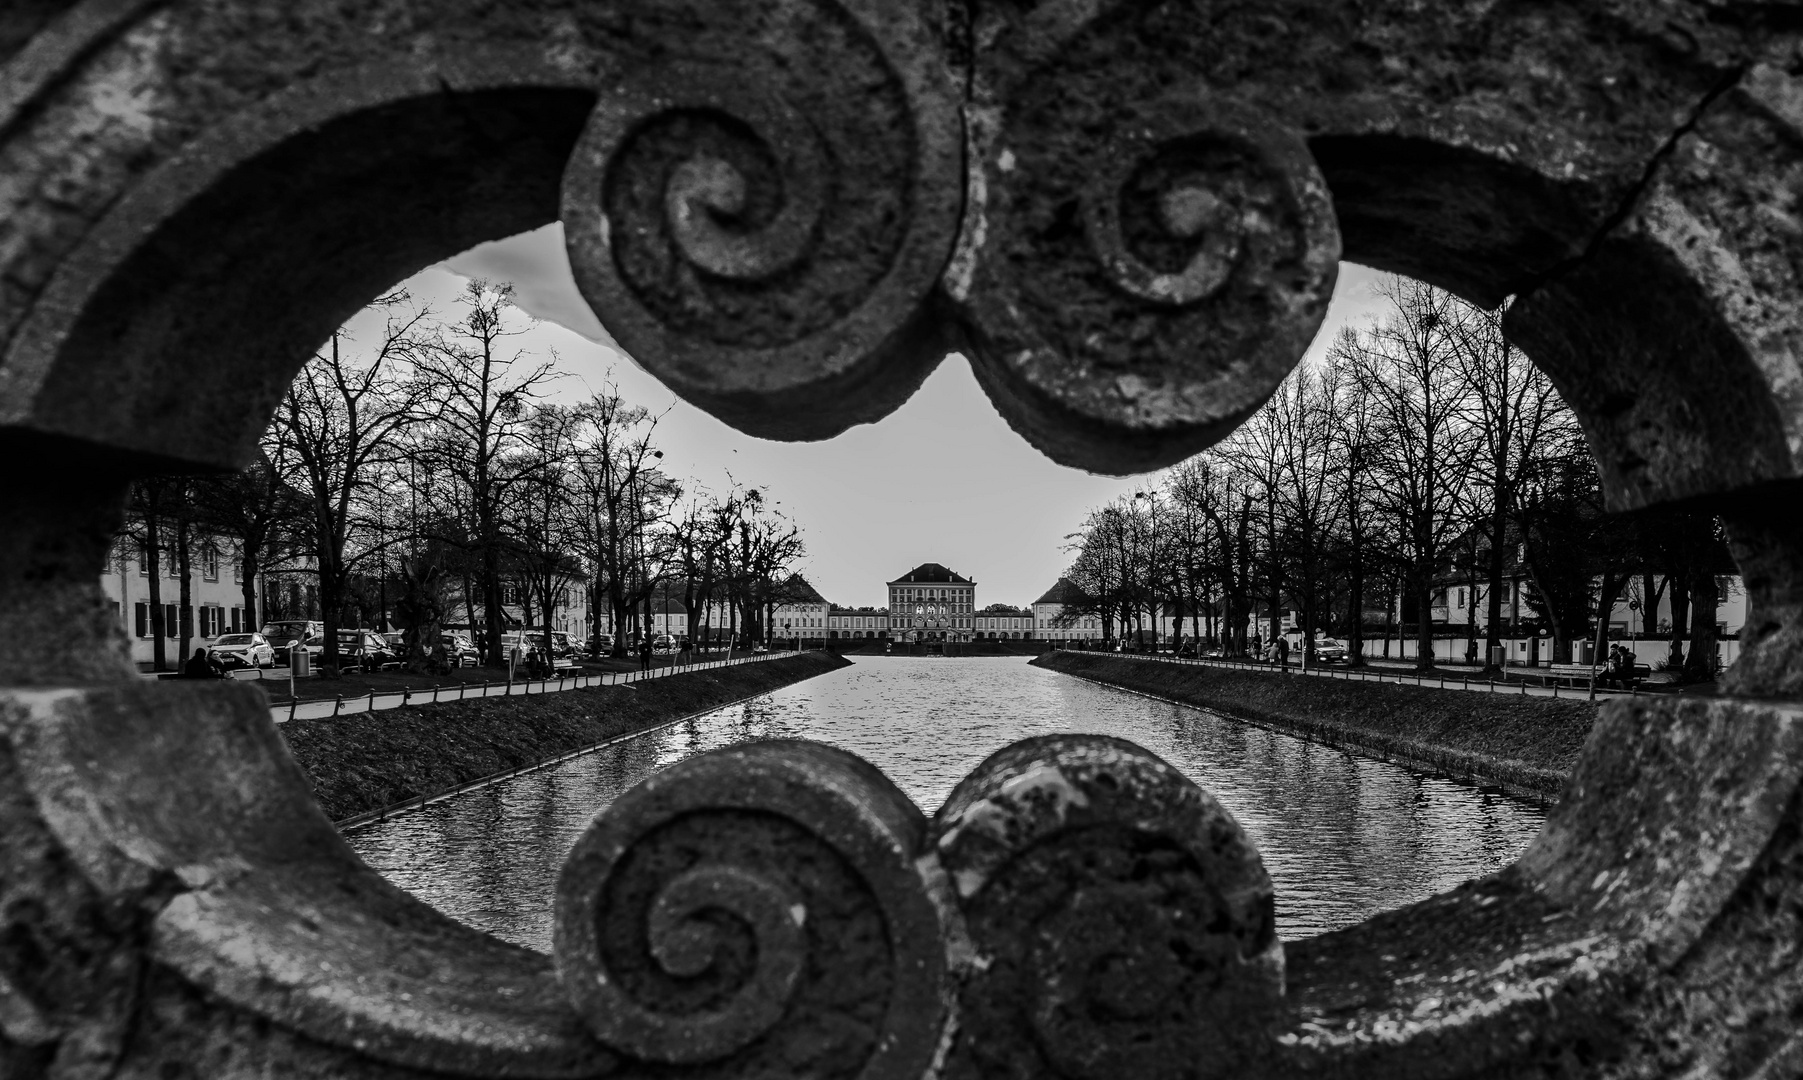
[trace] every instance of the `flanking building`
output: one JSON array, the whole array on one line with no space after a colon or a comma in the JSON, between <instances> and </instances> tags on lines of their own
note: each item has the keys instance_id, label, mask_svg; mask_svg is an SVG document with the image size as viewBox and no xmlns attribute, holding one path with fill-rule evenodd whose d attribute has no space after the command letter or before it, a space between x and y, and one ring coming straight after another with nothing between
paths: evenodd
<instances>
[{"instance_id":1,"label":"flanking building","mask_svg":"<svg viewBox=\"0 0 1803 1080\"><path fill-rule=\"evenodd\" d=\"M832 639L857 639L864 638L885 639L889 637L890 609L866 606L855 608L845 608L834 605L829 608L827 638Z\"/></svg>"},{"instance_id":2,"label":"flanking building","mask_svg":"<svg viewBox=\"0 0 1803 1080\"><path fill-rule=\"evenodd\" d=\"M997 603L989 605L975 615L975 636L980 639L1031 639L1035 638L1033 613L1027 609Z\"/></svg>"},{"instance_id":3,"label":"flanking building","mask_svg":"<svg viewBox=\"0 0 1803 1080\"><path fill-rule=\"evenodd\" d=\"M1062 577L1031 606L1035 635L1042 639L1057 641L1098 640L1102 637L1101 618L1091 612L1094 601L1067 577Z\"/></svg>"}]
</instances>

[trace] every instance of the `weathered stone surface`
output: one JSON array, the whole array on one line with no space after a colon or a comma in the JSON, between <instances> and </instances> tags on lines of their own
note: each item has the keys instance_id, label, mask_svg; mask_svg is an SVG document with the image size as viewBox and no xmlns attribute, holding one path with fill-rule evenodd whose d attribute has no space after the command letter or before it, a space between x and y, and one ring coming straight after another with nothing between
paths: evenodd
<instances>
[{"instance_id":1,"label":"weathered stone surface","mask_svg":"<svg viewBox=\"0 0 1803 1080\"><path fill-rule=\"evenodd\" d=\"M756 6L740 14L708 5L706 37L722 44L704 59L645 58L606 83L563 178L562 220L576 282L619 342L674 391L745 431L772 438L825 438L887 414L908 397L944 355L947 346L926 300L951 250L962 206L962 139L956 97L935 45L909 6L860 2L793 6L774 27Z\"/></svg>"},{"instance_id":2,"label":"weathered stone surface","mask_svg":"<svg viewBox=\"0 0 1803 1080\"><path fill-rule=\"evenodd\" d=\"M608 1071L614 1059L587 1036L566 1004L548 959L466 928L414 900L361 864L316 805L269 719L265 695L247 684L134 683L114 689L11 690L0 699L0 745L16 785L9 788L5 874L7 938L37 954L11 957L4 973L41 1019L10 1024L5 1039L54 1047L54 1057L94 1058L98 1076L118 1066L136 1022L138 982L150 968L168 972L219 1004L219 1024L237 1025L240 1012L260 1017L264 1038L280 1029L379 1063L427 1068L453 1075L588 1076Z\"/></svg>"},{"instance_id":3,"label":"weathered stone surface","mask_svg":"<svg viewBox=\"0 0 1803 1080\"><path fill-rule=\"evenodd\" d=\"M926 826L917 809L877 770L850 754L810 742L772 741L721 750L680 763L644 781L598 816L570 854L558 883L555 946L559 975L584 1022L609 1046L650 1062L693 1066L695 1075L726 1077L796 1075L908 1080L928 1070L938 1051L949 1013L946 955L950 911L936 875L917 864Z\"/></svg>"},{"instance_id":4,"label":"weathered stone surface","mask_svg":"<svg viewBox=\"0 0 1803 1080\"><path fill-rule=\"evenodd\" d=\"M250 690L136 686L94 586L127 477L237 463L303 357L371 295L435 258L569 214L574 260L602 319L682 392L751 431L813 438L880 415L908 394L948 342L962 342L1009 420L1061 459L1097 469L1138 469L1185 454L1253 407L1304 345L1331 277L1332 251L1494 304L1515 295L1507 328L1577 408L1616 508L1689 500L1724 513L1754 600L1745 658L1719 702L1612 705L1544 839L1516 869L1288 951L1288 989L1267 1023L1251 1019L1272 996L1204 987L1258 923L1232 902L1218 932L1182 929L1248 867L1217 878L1176 816L1045 833L1033 799L1004 813L1030 842L992 861L961 838L931 849L883 782L817 748L790 746L756 768L799 777L779 805L847 805L868 813L843 847L820 825L690 790L682 817L628 828L614 897L633 911L609 947L635 995L688 1010L687 987L730 983L745 942L784 939L765 881L804 866L851 959L890 957L887 1008L878 964L848 974L853 1011L790 1005L771 1030L813 1032L763 1065L853 1075L890 1061L965 1073L1238 1072L1351 1076L1784 1075L1803 1067L1797 913L1803 882L1792 703L1803 666L1794 488L1803 456L1803 29L1788 4L1627 0L1589 5L1276 0L1258 6L1110 0L950 4L641 2L33 0L0 13L0 449L27 468L0 489L0 1072L26 1077L728 1074L774 1043L753 1042L702 1063L680 1037L620 1054L598 1043L544 960L446 922L356 863L312 804ZM1006 1020L944 1044L945 1026L894 1006L918 951L941 958L969 1015ZM823 971L778 963L762 983L803 1002ZM879 947L869 913L903 901L933 916L894 920ZM1074 780L1094 809L1179 790L1150 781L1114 802ZM958 155L950 108L961 103L967 154L961 186L945 182ZM901 1018L909 1035L885 1043L865 1029Z\"/></svg>"},{"instance_id":5,"label":"weathered stone surface","mask_svg":"<svg viewBox=\"0 0 1803 1080\"><path fill-rule=\"evenodd\" d=\"M0 475L0 508L5 509L5 528L0 528L0 686L50 685L124 680L136 676L118 620L96 585L122 520L127 477L111 471L86 448L53 439L47 447L0 437L0 451L14 463ZM73 485L58 462L89 473L89 485ZM32 456L31 452L61 454L58 459Z\"/></svg>"},{"instance_id":6,"label":"weathered stone surface","mask_svg":"<svg viewBox=\"0 0 1803 1080\"><path fill-rule=\"evenodd\" d=\"M1240 1071L1283 995L1283 949L1275 934L1272 888L1258 855L1232 815L1163 760L1125 741L1095 736L1047 736L1018 743L993 756L957 787L935 818L936 849L967 918L973 956L960 996L960 1028L944 1074L949 1077L1035 1077L1049 1074L1084 1079L1232 1076Z\"/></svg>"}]
</instances>

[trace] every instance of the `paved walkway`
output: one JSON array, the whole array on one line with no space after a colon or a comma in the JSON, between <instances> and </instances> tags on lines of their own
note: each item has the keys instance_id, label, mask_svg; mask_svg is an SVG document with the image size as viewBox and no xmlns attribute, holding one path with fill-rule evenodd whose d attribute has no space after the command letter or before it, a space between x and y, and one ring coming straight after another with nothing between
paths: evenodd
<instances>
[{"instance_id":1,"label":"paved walkway","mask_svg":"<svg viewBox=\"0 0 1803 1080\"><path fill-rule=\"evenodd\" d=\"M517 680L513 682L467 683L425 688L398 693L372 693L349 698L300 701L273 707L271 713L277 724L293 719L322 718L391 709L403 706L455 701L487 697L531 696L590 687L628 684L690 672L760 662L796 654L790 651L779 651L729 659L699 661L685 665L666 665L649 670L566 675L539 680Z\"/></svg>"},{"instance_id":2,"label":"paved walkway","mask_svg":"<svg viewBox=\"0 0 1803 1080\"><path fill-rule=\"evenodd\" d=\"M1627 691L1534 685L1523 682L1495 682L1456 674L1450 671L1423 675L1393 668L1361 669L1332 665L1317 666L1305 669L1292 665L1281 670L1289 674L1357 681L1369 681L1518 696L1597 700L1610 698L1643 696L1639 690ZM1178 659L1165 656L1154 657L1121 652L1118 657L1150 663L1182 664L1277 673L1279 669L1270 664L1220 659Z\"/></svg>"}]
</instances>

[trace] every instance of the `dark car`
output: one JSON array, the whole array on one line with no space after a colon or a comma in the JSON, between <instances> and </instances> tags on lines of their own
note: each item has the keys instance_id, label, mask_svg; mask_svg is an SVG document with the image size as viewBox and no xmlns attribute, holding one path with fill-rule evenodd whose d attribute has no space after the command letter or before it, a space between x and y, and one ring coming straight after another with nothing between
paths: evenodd
<instances>
[{"instance_id":1,"label":"dark car","mask_svg":"<svg viewBox=\"0 0 1803 1080\"><path fill-rule=\"evenodd\" d=\"M291 649L300 647L317 661L323 647L323 623L316 620L277 620L265 624L260 632L274 649L273 661L277 664L289 665Z\"/></svg>"},{"instance_id":2,"label":"dark car","mask_svg":"<svg viewBox=\"0 0 1803 1080\"><path fill-rule=\"evenodd\" d=\"M403 658L395 652L383 638L370 630L341 630L336 633L340 666L356 666L367 672L372 672L401 663Z\"/></svg>"}]
</instances>

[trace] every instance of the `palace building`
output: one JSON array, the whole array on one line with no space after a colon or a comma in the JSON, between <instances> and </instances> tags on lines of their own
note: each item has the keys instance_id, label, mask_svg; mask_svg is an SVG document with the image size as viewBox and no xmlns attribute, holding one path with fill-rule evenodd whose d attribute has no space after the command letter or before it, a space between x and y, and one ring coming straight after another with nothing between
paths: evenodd
<instances>
[{"instance_id":1,"label":"palace building","mask_svg":"<svg viewBox=\"0 0 1803 1080\"><path fill-rule=\"evenodd\" d=\"M968 641L974 637L975 581L962 576L937 563L923 563L898 579L887 582L890 617L890 637L903 641L936 640Z\"/></svg>"}]
</instances>

